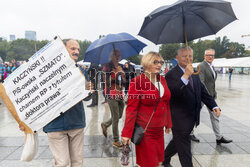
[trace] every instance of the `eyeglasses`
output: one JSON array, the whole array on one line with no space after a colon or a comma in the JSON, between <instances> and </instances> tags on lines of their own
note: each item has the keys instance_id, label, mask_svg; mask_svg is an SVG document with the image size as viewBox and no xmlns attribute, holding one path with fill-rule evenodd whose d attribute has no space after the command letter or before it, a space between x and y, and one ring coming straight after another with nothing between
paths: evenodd
<instances>
[{"instance_id":1,"label":"eyeglasses","mask_svg":"<svg viewBox=\"0 0 250 167\"><path fill-rule=\"evenodd\" d=\"M206 56L213 57L215 55L209 54L208 55L204 55Z\"/></svg>"},{"instance_id":2,"label":"eyeglasses","mask_svg":"<svg viewBox=\"0 0 250 167\"><path fill-rule=\"evenodd\" d=\"M164 61L160 61L156 60L153 62L155 65L159 64L163 65L164 63Z\"/></svg>"}]
</instances>

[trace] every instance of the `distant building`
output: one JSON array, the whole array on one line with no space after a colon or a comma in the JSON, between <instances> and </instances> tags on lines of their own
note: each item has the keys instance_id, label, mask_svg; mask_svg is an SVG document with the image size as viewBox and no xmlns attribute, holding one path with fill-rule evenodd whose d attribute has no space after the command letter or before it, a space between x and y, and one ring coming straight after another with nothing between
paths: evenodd
<instances>
[{"instance_id":1,"label":"distant building","mask_svg":"<svg viewBox=\"0 0 250 167\"><path fill-rule=\"evenodd\" d=\"M16 40L16 39L15 35L10 35L9 37L10 41L12 41Z\"/></svg>"},{"instance_id":2,"label":"distant building","mask_svg":"<svg viewBox=\"0 0 250 167\"><path fill-rule=\"evenodd\" d=\"M25 39L32 40L36 41L36 32L34 31L25 31Z\"/></svg>"}]
</instances>

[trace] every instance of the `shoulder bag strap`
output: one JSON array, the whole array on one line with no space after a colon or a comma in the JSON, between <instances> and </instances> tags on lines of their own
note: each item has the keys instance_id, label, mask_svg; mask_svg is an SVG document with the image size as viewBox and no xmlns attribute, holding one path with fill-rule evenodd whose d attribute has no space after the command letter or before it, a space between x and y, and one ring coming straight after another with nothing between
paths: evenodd
<instances>
[{"instance_id":1,"label":"shoulder bag strap","mask_svg":"<svg viewBox=\"0 0 250 167\"><path fill-rule=\"evenodd\" d=\"M152 113L150 118L144 130L144 134L145 133L150 122L155 112L161 97L160 96L160 86L159 82L161 81L158 81L158 86L159 94L159 98L153 112Z\"/></svg>"}]
</instances>

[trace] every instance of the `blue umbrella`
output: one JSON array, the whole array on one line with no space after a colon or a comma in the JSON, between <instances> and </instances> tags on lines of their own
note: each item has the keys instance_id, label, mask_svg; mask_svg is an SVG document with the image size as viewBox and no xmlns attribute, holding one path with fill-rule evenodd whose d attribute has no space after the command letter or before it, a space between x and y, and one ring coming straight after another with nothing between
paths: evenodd
<instances>
[{"instance_id":1,"label":"blue umbrella","mask_svg":"<svg viewBox=\"0 0 250 167\"><path fill-rule=\"evenodd\" d=\"M125 59L131 56L137 55L141 52L140 51L147 45L135 38L131 35L127 33L121 33L117 34L109 34L106 36L102 38L95 40L87 49L85 53L85 57L84 61L93 63L98 64L103 64L109 62L110 55L113 50L116 49L120 50L121 54L121 59Z\"/></svg>"}]
</instances>

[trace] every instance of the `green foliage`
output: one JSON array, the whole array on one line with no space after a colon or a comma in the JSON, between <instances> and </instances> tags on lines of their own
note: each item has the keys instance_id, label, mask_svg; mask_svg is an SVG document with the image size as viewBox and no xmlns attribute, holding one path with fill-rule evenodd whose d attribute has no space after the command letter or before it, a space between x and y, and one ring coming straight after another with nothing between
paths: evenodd
<instances>
[{"instance_id":1,"label":"green foliage","mask_svg":"<svg viewBox=\"0 0 250 167\"><path fill-rule=\"evenodd\" d=\"M216 53L215 54L215 58L222 58L226 55L224 55L229 49L230 43L229 39L225 36L221 39L220 37L215 38L214 43L212 48L215 49Z\"/></svg>"},{"instance_id":2,"label":"green foliage","mask_svg":"<svg viewBox=\"0 0 250 167\"><path fill-rule=\"evenodd\" d=\"M249 52L246 51L245 48L244 44L240 44L237 42L230 42L226 35L222 38L218 37L213 40L199 40L195 43L196 42L189 42L189 46L193 49L194 53L194 62L201 62L204 58L204 51L207 49L211 48L215 49L215 58L233 58L249 56ZM178 49L181 45L182 44L163 44L165 45L161 45L160 49L159 53L160 52L165 60L169 60L174 58Z\"/></svg>"},{"instance_id":3,"label":"green foliage","mask_svg":"<svg viewBox=\"0 0 250 167\"><path fill-rule=\"evenodd\" d=\"M136 56L132 56L126 59L127 60L135 64L140 65L141 63L141 61L142 55L134 55Z\"/></svg>"},{"instance_id":4,"label":"green foliage","mask_svg":"<svg viewBox=\"0 0 250 167\"><path fill-rule=\"evenodd\" d=\"M91 43L91 41L83 40L85 41L80 41L78 40L80 47L80 54L78 62L79 60L83 60L84 58L85 52L90 45Z\"/></svg>"},{"instance_id":5,"label":"green foliage","mask_svg":"<svg viewBox=\"0 0 250 167\"><path fill-rule=\"evenodd\" d=\"M0 42L0 56L5 63L5 60L7 56L7 52L9 51L9 47L10 47L8 42L7 41L4 41Z\"/></svg>"},{"instance_id":6,"label":"green foliage","mask_svg":"<svg viewBox=\"0 0 250 167\"><path fill-rule=\"evenodd\" d=\"M202 41L203 40L198 40L197 43L193 43L193 42L188 45L193 49L193 54L194 58L193 61L195 62L199 62L203 61L204 57L204 51L209 48L213 48L213 42L212 40L208 40Z\"/></svg>"},{"instance_id":7,"label":"green foliage","mask_svg":"<svg viewBox=\"0 0 250 167\"><path fill-rule=\"evenodd\" d=\"M7 56L6 61L11 61L13 59L19 60L23 60L27 59L32 55L35 53L35 41L30 41L26 39L17 39L17 40L10 42L10 48L8 52L7 51Z\"/></svg>"},{"instance_id":8,"label":"green foliage","mask_svg":"<svg viewBox=\"0 0 250 167\"><path fill-rule=\"evenodd\" d=\"M43 40L41 41L36 41L36 45L37 51L39 50L49 42L48 40Z\"/></svg>"},{"instance_id":9,"label":"green foliage","mask_svg":"<svg viewBox=\"0 0 250 167\"><path fill-rule=\"evenodd\" d=\"M161 55L162 55L164 60L171 60L176 57L177 53L177 51L181 46L181 44L163 44L165 45L161 45L159 51Z\"/></svg>"},{"instance_id":10,"label":"green foliage","mask_svg":"<svg viewBox=\"0 0 250 167\"><path fill-rule=\"evenodd\" d=\"M2 58L4 62L6 61L10 62L12 59L16 59L18 61L26 60L32 56L33 54L39 50L49 42L48 40L36 41L29 40L25 39L17 39L17 40L9 42L5 41L0 42L0 57ZM81 49L80 51L80 55L79 60L83 60L85 51L89 46L92 43L89 41L85 40L83 41L78 41Z\"/></svg>"},{"instance_id":11,"label":"green foliage","mask_svg":"<svg viewBox=\"0 0 250 167\"><path fill-rule=\"evenodd\" d=\"M250 56L250 51L246 51L244 44L240 44L236 42L232 42L225 36L222 38L218 37L213 40L199 40L196 42L189 42L189 46L193 48L194 52L194 62L199 62L203 60L204 54L205 49L212 48L216 50L215 58L235 58L239 57ZM25 39L19 39L10 42L4 41L0 42L0 57L5 61L12 61L10 60L15 59L18 61L27 59L32 56L35 52L39 50L49 42L48 40L36 41L32 41ZM184 44L165 44L160 46L160 51L159 51L165 60L170 60L176 57L177 51L179 47ZM80 54L79 60L84 60L84 53L91 43L90 41L86 40L82 41L78 40L81 49ZM127 59L136 64L140 64L141 55L137 55L131 57ZM100 37L104 37L101 34Z\"/></svg>"},{"instance_id":12,"label":"green foliage","mask_svg":"<svg viewBox=\"0 0 250 167\"><path fill-rule=\"evenodd\" d=\"M250 56L250 50L246 50L246 54L245 52L246 56Z\"/></svg>"},{"instance_id":13,"label":"green foliage","mask_svg":"<svg viewBox=\"0 0 250 167\"><path fill-rule=\"evenodd\" d=\"M229 44L229 48L226 52L223 57L229 58L233 58L242 57L243 54L245 57L246 53L244 44L240 44L236 42L232 42Z\"/></svg>"}]
</instances>

